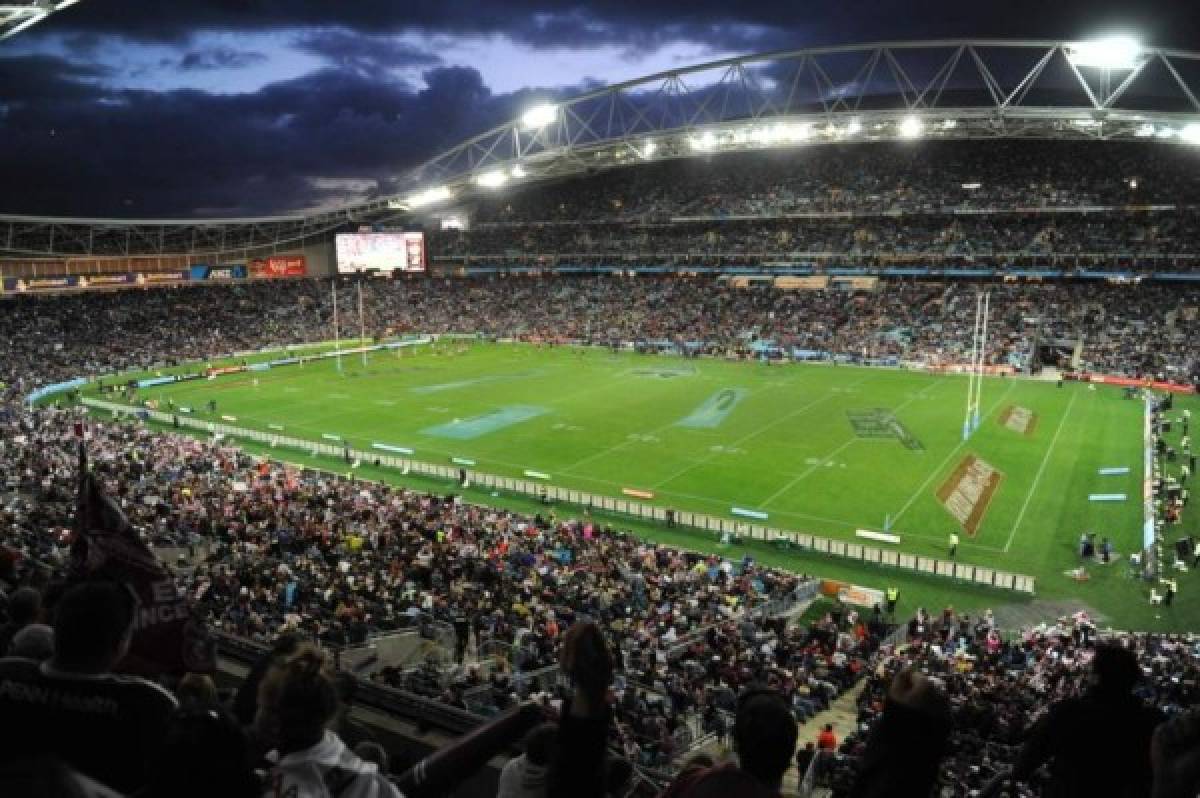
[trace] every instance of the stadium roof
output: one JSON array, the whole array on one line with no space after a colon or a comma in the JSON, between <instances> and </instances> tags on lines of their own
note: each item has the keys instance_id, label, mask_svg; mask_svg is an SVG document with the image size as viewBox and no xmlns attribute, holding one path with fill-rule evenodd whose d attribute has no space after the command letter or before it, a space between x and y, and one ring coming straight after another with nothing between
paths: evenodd
<instances>
[{"instance_id":1,"label":"stadium roof","mask_svg":"<svg viewBox=\"0 0 1200 798\"><path fill-rule=\"evenodd\" d=\"M1019 138L1118 141L1171 140L1183 146L1200 146L1200 53L1146 47L1128 38L1093 41L936 40L816 48L741 56L663 72L596 90L559 103L530 106L517 118L463 142L398 177L402 193L314 215L230 220L82 220L0 216L0 252L15 255L221 253L285 245L343 227L445 206L502 188L638 163L718 153L841 142L917 139L946 140Z\"/></svg>"},{"instance_id":2,"label":"stadium roof","mask_svg":"<svg viewBox=\"0 0 1200 798\"><path fill-rule=\"evenodd\" d=\"M80 0L34 0L30 2L0 3L0 41L13 36L39 23L54 13L76 4Z\"/></svg>"}]
</instances>

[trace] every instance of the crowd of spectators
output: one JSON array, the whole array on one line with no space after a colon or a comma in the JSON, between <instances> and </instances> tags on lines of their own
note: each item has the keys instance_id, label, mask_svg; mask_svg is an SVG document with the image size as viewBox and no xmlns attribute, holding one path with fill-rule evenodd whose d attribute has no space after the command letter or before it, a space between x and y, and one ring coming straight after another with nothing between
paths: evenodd
<instances>
[{"instance_id":1,"label":"crowd of spectators","mask_svg":"<svg viewBox=\"0 0 1200 798\"><path fill-rule=\"evenodd\" d=\"M766 342L786 353L799 348L827 357L889 358L931 365L963 362L968 356L977 292L991 291L991 327L985 363L1026 368L1040 364L1127 376L1151 376L1186 381L1198 375L1195 339L1200 329L1200 292L1179 286L1150 284L881 281L874 291L795 291L778 289L769 281L741 287L713 278L511 277L488 279L369 280L364 283L365 330L373 337L407 333L475 333L489 336L619 345L629 342L654 342L692 353L747 355ZM37 385L134 368L148 368L282 343L296 344L333 338L333 310L328 281L301 280L48 297L24 296L6 302L0 330L10 348L0 372L10 398L25 396ZM360 330L355 292L342 291L339 312L342 338L356 337ZM1064 354L1046 356L1045 347Z\"/></svg>"},{"instance_id":2,"label":"crowd of spectators","mask_svg":"<svg viewBox=\"0 0 1200 798\"><path fill-rule=\"evenodd\" d=\"M1200 191L1194 154L1185 149L1143 144L966 141L834 146L642 164L481 200L464 210L471 221L466 230L429 230L429 247L435 262L475 261L494 264L589 264L619 260L700 265L787 262L825 267L917 264L940 267L1025 267L1178 272L1195 268L1196 206Z\"/></svg>"},{"instance_id":3,"label":"crowd of spectators","mask_svg":"<svg viewBox=\"0 0 1200 798\"><path fill-rule=\"evenodd\" d=\"M1105 207L1135 205L1192 205L1200 201L1195 154L1186 148L1154 143L1077 142L1001 140L944 142L847 144L644 163L481 201L472 218L482 223L581 222L594 220L659 221L681 216L768 215L810 212L904 212L1033 208Z\"/></svg>"}]
</instances>

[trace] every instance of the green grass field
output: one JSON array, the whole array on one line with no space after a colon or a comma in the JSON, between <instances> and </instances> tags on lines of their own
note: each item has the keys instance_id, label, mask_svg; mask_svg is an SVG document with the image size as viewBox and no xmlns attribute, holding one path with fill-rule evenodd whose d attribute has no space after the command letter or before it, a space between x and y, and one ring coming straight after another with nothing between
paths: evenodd
<instances>
[{"instance_id":1,"label":"green grass field","mask_svg":"<svg viewBox=\"0 0 1200 798\"><path fill-rule=\"evenodd\" d=\"M1145 586L1127 575L1127 554L1141 546L1141 402L1126 400L1117 388L993 378L984 381L982 426L966 444L960 438L967 380L907 371L823 365L774 366L517 345L446 343L395 354L344 357L342 373L329 361L147 389L140 396L201 409L211 399L240 426L266 430L268 424L284 424L286 434L316 440L333 433L361 450L376 442L411 448L415 459L448 465L451 457L475 459L479 471L519 478L527 468L550 474L552 484L616 497L626 487L654 492L657 504L730 518L734 506L766 512L766 525L853 541L856 528L881 529L887 516L903 551L945 558L949 532L959 529L959 560L1037 577L1039 599L1078 598L1117 626L1187 630L1200 613L1184 578L1176 605L1168 610L1148 607ZM968 455L984 461L1002 475L973 535L965 533L936 493ZM1077 565L1076 544L1083 529L1111 538L1122 558L1108 567L1090 566L1091 581L1075 583L1062 573ZM1014 407L1033 411L1037 423L1024 435L1000 423L1002 411ZM1088 502L1089 493L1126 493L1126 502ZM1128 476L1099 476L1104 466L1129 466ZM868 567L860 583L879 586L883 577ZM947 597L959 589L946 581Z\"/></svg>"}]
</instances>

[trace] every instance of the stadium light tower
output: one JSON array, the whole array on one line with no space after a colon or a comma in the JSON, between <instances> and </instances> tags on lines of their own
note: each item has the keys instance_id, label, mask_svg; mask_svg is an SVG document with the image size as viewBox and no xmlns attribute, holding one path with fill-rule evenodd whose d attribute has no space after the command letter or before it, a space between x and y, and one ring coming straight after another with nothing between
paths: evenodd
<instances>
[{"instance_id":1,"label":"stadium light tower","mask_svg":"<svg viewBox=\"0 0 1200 798\"><path fill-rule=\"evenodd\" d=\"M1069 62L1076 67L1089 67L1110 70L1128 70L1136 68L1142 57L1142 47L1136 39L1128 36L1113 36L1105 38L1068 44L1064 51Z\"/></svg>"},{"instance_id":2,"label":"stadium light tower","mask_svg":"<svg viewBox=\"0 0 1200 798\"><path fill-rule=\"evenodd\" d=\"M923 125L919 117L913 116L907 116L899 123L899 133L905 138L915 139L920 137L923 132Z\"/></svg>"},{"instance_id":3,"label":"stadium light tower","mask_svg":"<svg viewBox=\"0 0 1200 798\"><path fill-rule=\"evenodd\" d=\"M521 117L522 126L527 130L539 130L553 124L558 118L558 107L551 104L542 104L530 108L523 113Z\"/></svg>"},{"instance_id":4,"label":"stadium light tower","mask_svg":"<svg viewBox=\"0 0 1200 798\"><path fill-rule=\"evenodd\" d=\"M1190 123L1177 132L1180 140L1186 143L1194 145L1200 145L1200 123Z\"/></svg>"}]
</instances>

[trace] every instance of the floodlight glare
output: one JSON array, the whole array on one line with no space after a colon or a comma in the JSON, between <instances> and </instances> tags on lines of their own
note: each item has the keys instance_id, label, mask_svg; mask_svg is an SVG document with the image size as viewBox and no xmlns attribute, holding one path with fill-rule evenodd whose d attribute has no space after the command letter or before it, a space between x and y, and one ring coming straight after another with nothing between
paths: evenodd
<instances>
[{"instance_id":1,"label":"floodlight glare","mask_svg":"<svg viewBox=\"0 0 1200 798\"><path fill-rule=\"evenodd\" d=\"M1134 136L1144 138L1154 136L1156 131L1153 124L1146 123L1140 126L1134 131Z\"/></svg>"},{"instance_id":2,"label":"floodlight glare","mask_svg":"<svg viewBox=\"0 0 1200 798\"><path fill-rule=\"evenodd\" d=\"M556 106L548 104L543 104L528 109L521 117L522 126L530 130L535 130L543 128L551 124L556 121L558 114L558 110Z\"/></svg>"},{"instance_id":3,"label":"floodlight glare","mask_svg":"<svg viewBox=\"0 0 1200 798\"><path fill-rule=\"evenodd\" d=\"M1157 138L1164 139L1171 138L1177 133L1173 128L1164 126L1164 127L1158 129L1155 135Z\"/></svg>"},{"instance_id":4,"label":"floodlight glare","mask_svg":"<svg viewBox=\"0 0 1200 798\"><path fill-rule=\"evenodd\" d=\"M655 140L647 140L643 145L641 152L641 158L648 159L656 152L657 146Z\"/></svg>"},{"instance_id":5,"label":"floodlight glare","mask_svg":"<svg viewBox=\"0 0 1200 798\"><path fill-rule=\"evenodd\" d=\"M1200 123L1190 123L1181 129L1178 133L1179 138L1184 142L1195 145L1200 145Z\"/></svg>"},{"instance_id":6,"label":"floodlight glare","mask_svg":"<svg viewBox=\"0 0 1200 798\"><path fill-rule=\"evenodd\" d=\"M901 121L898 128L900 135L906 138L916 138L921 136L923 131L923 126L921 120L915 116L908 116Z\"/></svg>"},{"instance_id":7,"label":"floodlight glare","mask_svg":"<svg viewBox=\"0 0 1200 798\"><path fill-rule=\"evenodd\" d=\"M945 119L942 124L942 128L945 130L951 130L956 128L959 122L955 119Z\"/></svg>"},{"instance_id":8,"label":"floodlight glare","mask_svg":"<svg viewBox=\"0 0 1200 798\"><path fill-rule=\"evenodd\" d=\"M510 171L510 176L515 179L519 179L523 178L527 176L527 174L521 165L517 164L518 165L514 165Z\"/></svg>"},{"instance_id":9,"label":"floodlight glare","mask_svg":"<svg viewBox=\"0 0 1200 798\"><path fill-rule=\"evenodd\" d=\"M497 188L505 184L509 177L501 170L496 170L481 174L475 177L474 182L481 187L490 188Z\"/></svg>"},{"instance_id":10,"label":"floodlight glare","mask_svg":"<svg viewBox=\"0 0 1200 798\"><path fill-rule=\"evenodd\" d=\"M716 136L710 131L707 131L700 136L691 138L690 143L693 149L700 151L710 151L716 148L717 142Z\"/></svg>"},{"instance_id":11,"label":"floodlight glare","mask_svg":"<svg viewBox=\"0 0 1200 798\"><path fill-rule=\"evenodd\" d=\"M849 121L845 129L846 135L856 135L862 131L862 124L856 119Z\"/></svg>"},{"instance_id":12,"label":"floodlight glare","mask_svg":"<svg viewBox=\"0 0 1200 798\"><path fill-rule=\"evenodd\" d=\"M411 195L408 199L408 204L412 207L420 207L449 199L451 196L449 189L444 186L439 186Z\"/></svg>"},{"instance_id":13,"label":"floodlight glare","mask_svg":"<svg viewBox=\"0 0 1200 798\"><path fill-rule=\"evenodd\" d=\"M1135 40L1126 36L1116 36L1090 41L1073 43L1066 46L1065 51L1068 61L1075 66L1099 68L1111 70L1128 70L1136 67L1142 55L1141 45Z\"/></svg>"}]
</instances>

